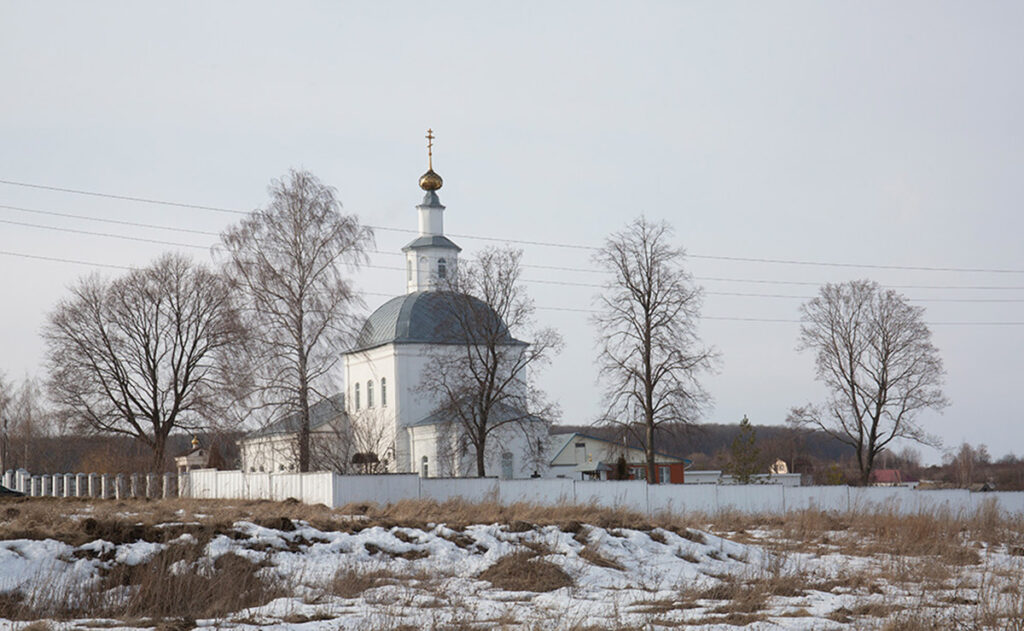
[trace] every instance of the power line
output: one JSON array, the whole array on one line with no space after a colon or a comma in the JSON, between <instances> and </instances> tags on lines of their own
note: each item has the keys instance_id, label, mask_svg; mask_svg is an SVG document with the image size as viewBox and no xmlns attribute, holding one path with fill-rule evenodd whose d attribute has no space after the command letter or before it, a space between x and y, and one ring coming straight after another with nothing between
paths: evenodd
<instances>
[{"instance_id":1,"label":"power line","mask_svg":"<svg viewBox=\"0 0 1024 631\"><path fill-rule=\"evenodd\" d=\"M131 270L135 268L127 266L86 261L56 257L19 253L2 250L0 250L0 255L3 255L22 258L37 260L66 263L98 267L127 270Z\"/></svg>"},{"instance_id":2,"label":"power line","mask_svg":"<svg viewBox=\"0 0 1024 631\"><path fill-rule=\"evenodd\" d=\"M108 233L97 232L37 224L0 219L0 223L53 231L86 235L157 244L208 250L210 246L204 246L192 244L168 241Z\"/></svg>"},{"instance_id":3,"label":"power line","mask_svg":"<svg viewBox=\"0 0 1024 631\"><path fill-rule=\"evenodd\" d=\"M217 232L178 227L144 223L102 218L86 215L38 209L33 209L3 204L0 204L0 208L21 212L42 215L77 219L101 223L138 227L212 236L220 236Z\"/></svg>"},{"instance_id":4,"label":"power line","mask_svg":"<svg viewBox=\"0 0 1024 631\"><path fill-rule=\"evenodd\" d=\"M115 194L90 191L46 185L27 183L0 179L0 183L15 186L69 193L90 196L153 204L195 209L242 215L248 214L248 212L234 209L153 199Z\"/></svg>"},{"instance_id":5,"label":"power line","mask_svg":"<svg viewBox=\"0 0 1024 631\"><path fill-rule=\"evenodd\" d=\"M91 231L0 219L0 223L53 231L94 236L196 249L209 250L209 246L107 233ZM706 295L738 297L772 298L781 299L811 300L814 296L808 296L781 294L766 294L747 292L733 292L705 291ZM928 299L910 299L914 302L948 302L971 303L1015 303L1024 302L1024 299L956 299L930 298ZM522 279L527 283L603 289L604 285L600 284L538 279ZM367 264L365 268L398 271L406 271L402 267Z\"/></svg>"},{"instance_id":6,"label":"power line","mask_svg":"<svg viewBox=\"0 0 1024 631\"><path fill-rule=\"evenodd\" d=\"M980 273L995 273L1024 274L1024 269L986 268L935 267L927 266L906 266L858 263L847 263L778 259L708 255L686 254L692 258L744 262L750 262L812 266L897 270Z\"/></svg>"},{"instance_id":7,"label":"power line","mask_svg":"<svg viewBox=\"0 0 1024 631\"><path fill-rule=\"evenodd\" d=\"M28 213L76 219L118 225L172 231L209 236L220 236L217 232L137 222L101 218L93 216L0 204L0 208ZM825 283L763 279L743 279L720 277L695 277L695 280L721 282L810 286L820 286ZM958 286L924 285L888 285L893 289L943 289L966 290L1023 290L1024 286ZM608 274L606 271L562 266L552 266L523 263L524 268ZM22 222L5 221L14 225L59 231L73 232L73 229ZM598 288L605 287L601 284L571 283L560 281L533 280L534 283L551 284L566 284ZM138 238L115 234L81 231L82 234L134 240ZM402 253L374 249L372 253L387 256L405 257ZM152 240L152 242L183 247L205 247L189 244ZM944 299L931 299L933 301L961 302L974 300ZM1015 300L985 300L985 302L1018 302ZM380 269L400 269L382 267ZM723 292L719 295L730 295ZM809 297L793 297L804 299Z\"/></svg>"},{"instance_id":8,"label":"power line","mask_svg":"<svg viewBox=\"0 0 1024 631\"><path fill-rule=\"evenodd\" d=\"M798 260L769 258L695 254L689 253L688 257L711 260L808 266L940 272L979 273L1024 274L1024 269L959 267L949 266L914 266ZM235 209L154 199L141 197L122 195L0 179L0 184L122 200L243 215L249 212ZM451 233L452 237L528 245L597 251L597 247L578 244L460 234ZM417 232L412 230L382 226L367 225L375 230L411 233Z\"/></svg>"},{"instance_id":9,"label":"power line","mask_svg":"<svg viewBox=\"0 0 1024 631\"><path fill-rule=\"evenodd\" d=\"M130 270L137 269L129 266L102 263L57 257L44 256L0 250L0 255L35 260L64 263L96 267ZM747 322L778 323L800 323L800 320L790 319L758 318L705 315L700 319L709 320ZM959 321L943 322L929 322L928 325L979 326L1024 326L1024 321ZM537 310L561 312L586 313L598 313L596 309L590 309L567 307L537 306ZM394 298L394 295L380 292L363 292L367 295Z\"/></svg>"}]
</instances>

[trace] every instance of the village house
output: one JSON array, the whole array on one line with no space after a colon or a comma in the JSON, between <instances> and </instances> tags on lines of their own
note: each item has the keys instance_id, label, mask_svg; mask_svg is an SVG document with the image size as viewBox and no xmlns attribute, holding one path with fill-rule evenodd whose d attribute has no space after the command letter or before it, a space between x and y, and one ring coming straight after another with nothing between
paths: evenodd
<instances>
[{"instance_id":1,"label":"village house","mask_svg":"<svg viewBox=\"0 0 1024 631\"><path fill-rule=\"evenodd\" d=\"M558 477L585 480L599 480L620 479L619 464L621 458L625 465L625 479L645 480L647 476L646 456L643 449L616 441L607 440L576 432L551 434L549 439L550 477ZM685 480L685 470L691 461L659 452L655 454L658 483L682 484Z\"/></svg>"}]
</instances>

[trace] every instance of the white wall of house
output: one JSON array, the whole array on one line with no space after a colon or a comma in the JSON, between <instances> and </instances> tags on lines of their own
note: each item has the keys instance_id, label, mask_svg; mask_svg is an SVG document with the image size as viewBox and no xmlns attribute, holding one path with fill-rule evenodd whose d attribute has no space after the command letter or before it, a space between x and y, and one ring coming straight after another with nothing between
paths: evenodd
<instances>
[{"instance_id":1,"label":"white wall of house","mask_svg":"<svg viewBox=\"0 0 1024 631\"><path fill-rule=\"evenodd\" d=\"M625 456L627 463L635 464L647 462L644 450L576 433L551 435L550 440L551 447L549 477L580 478L579 467L586 465L595 465L602 462L613 467L620 456ZM677 463L684 461L680 459L663 454L655 453L655 461L659 463Z\"/></svg>"}]
</instances>

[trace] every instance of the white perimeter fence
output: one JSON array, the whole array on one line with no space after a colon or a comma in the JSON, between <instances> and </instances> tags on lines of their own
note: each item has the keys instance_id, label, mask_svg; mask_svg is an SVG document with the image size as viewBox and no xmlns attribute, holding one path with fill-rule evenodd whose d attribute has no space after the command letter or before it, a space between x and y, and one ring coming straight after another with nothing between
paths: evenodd
<instances>
[{"instance_id":1,"label":"white perimeter fence","mask_svg":"<svg viewBox=\"0 0 1024 631\"><path fill-rule=\"evenodd\" d=\"M197 498L217 498L281 500L292 498L308 503L339 507L351 503L371 502L386 504L408 499L431 499L441 501L458 497L470 501L496 501L506 505L521 502L552 505L576 504L626 508L647 513L714 513L730 510L752 513L779 513L807 509L817 509L845 512L889 507L904 514L948 509L955 513L973 513L985 502L994 502L1003 513L1024 514L1024 492L996 492L974 493L967 490L917 490L900 487L850 487L844 486L788 487L770 484L742 485L649 485L642 481L577 481L566 479L503 480L492 478L422 478L414 474L340 476L332 473L248 473L240 471L199 470L189 473L190 496Z\"/></svg>"}]
</instances>

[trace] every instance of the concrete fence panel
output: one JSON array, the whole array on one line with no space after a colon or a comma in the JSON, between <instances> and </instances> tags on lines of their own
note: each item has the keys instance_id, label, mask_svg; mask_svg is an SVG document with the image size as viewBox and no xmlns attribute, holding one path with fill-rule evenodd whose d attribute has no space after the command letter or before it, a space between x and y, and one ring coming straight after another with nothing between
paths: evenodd
<instances>
[{"instance_id":1,"label":"concrete fence panel","mask_svg":"<svg viewBox=\"0 0 1024 631\"><path fill-rule=\"evenodd\" d=\"M609 508L624 508L635 511L648 512L647 482L641 481L574 481L574 503L591 506L601 506Z\"/></svg>"},{"instance_id":2,"label":"concrete fence panel","mask_svg":"<svg viewBox=\"0 0 1024 631\"><path fill-rule=\"evenodd\" d=\"M183 496L198 499L207 499L219 497L223 497L218 484L218 471L210 469L208 470L194 470L182 475L179 479L179 483L180 487L183 491Z\"/></svg>"},{"instance_id":3,"label":"concrete fence panel","mask_svg":"<svg viewBox=\"0 0 1024 631\"><path fill-rule=\"evenodd\" d=\"M849 487L850 505L849 510L857 512L869 512L881 510L891 510L899 513L912 512L915 501L910 495L916 491L905 487Z\"/></svg>"},{"instance_id":4,"label":"concrete fence panel","mask_svg":"<svg viewBox=\"0 0 1024 631\"><path fill-rule=\"evenodd\" d=\"M384 474L382 475L364 475L348 476L334 475L333 486L333 507L340 507L350 503L365 503L392 504L405 499L418 499L420 491L420 477L415 474Z\"/></svg>"},{"instance_id":5,"label":"concrete fence panel","mask_svg":"<svg viewBox=\"0 0 1024 631\"><path fill-rule=\"evenodd\" d=\"M562 479L531 479L527 480L499 480L499 499L502 504L512 504L522 502L546 505L555 505L573 502L574 492L574 484L572 480Z\"/></svg>"},{"instance_id":6,"label":"concrete fence panel","mask_svg":"<svg viewBox=\"0 0 1024 631\"><path fill-rule=\"evenodd\" d=\"M947 511L955 515L971 508L971 492L965 489L944 489L942 490L920 491L912 491L904 495L900 513L934 512Z\"/></svg>"},{"instance_id":7,"label":"concrete fence panel","mask_svg":"<svg viewBox=\"0 0 1024 631\"><path fill-rule=\"evenodd\" d=\"M848 510L850 505L849 489L845 486L814 486L810 487L801 487L785 488L784 495L787 511L817 510L838 511L844 512Z\"/></svg>"},{"instance_id":8,"label":"concrete fence panel","mask_svg":"<svg viewBox=\"0 0 1024 631\"><path fill-rule=\"evenodd\" d=\"M216 482L218 495L222 497L238 499L248 499L245 484L245 474L240 471L216 471Z\"/></svg>"},{"instance_id":9,"label":"concrete fence panel","mask_svg":"<svg viewBox=\"0 0 1024 631\"><path fill-rule=\"evenodd\" d=\"M469 501L484 501L498 498L498 480L494 478L420 478L419 495L421 499L431 499L441 502L449 499L460 498Z\"/></svg>"},{"instance_id":10,"label":"concrete fence panel","mask_svg":"<svg viewBox=\"0 0 1024 631\"><path fill-rule=\"evenodd\" d=\"M719 488L715 485L701 484L692 485L652 485L647 488L647 495L650 514L658 514L662 513L680 515L699 513L711 514L717 512L718 508L717 492Z\"/></svg>"},{"instance_id":11,"label":"concrete fence panel","mask_svg":"<svg viewBox=\"0 0 1024 631\"><path fill-rule=\"evenodd\" d=\"M301 478L302 490L302 495L298 498L305 503L312 504L323 504L330 507L333 501L333 488L334 474L330 472L308 472L299 474Z\"/></svg>"},{"instance_id":12,"label":"concrete fence panel","mask_svg":"<svg viewBox=\"0 0 1024 631\"><path fill-rule=\"evenodd\" d=\"M302 495L302 478L300 474L294 473L276 473L271 475L271 499L278 501L282 501L290 498L301 499Z\"/></svg>"},{"instance_id":13,"label":"concrete fence panel","mask_svg":"<svg viewBox=\"0 0 1024 631\"><path fill-rule=\"evenodd\" d=\"M782 485L766 484L757 484L753 485L722 485L717 487L718 493L718 511L737 511L747 513L768 513L779 514L785 511L784 493L785 489Z\"/></svg>"},{"instance_id":14,"label":"concrete fence panel","mask_svg":"<svg viewBox=\"0 0 1024 631\"><path fill-rule=\"evenodd\" d=\"M257 499L270 498L272 485L271 477L272 473L243 473L243 490L244 496L248 499Z\"/></svg>"},{"instance_id":15,"label":"concrete fence panel","mask_svg":"<svg viewBox=\"0 0 1024 631\"><path fill-rule=\"evenodd\" d=\"M972 505L977 508L981 503L986 501L990 496L994 496L1001 510L1014 514L1024 515L1024 492L1002 492L972 493Z\"/></svg>"}]
</instances>

